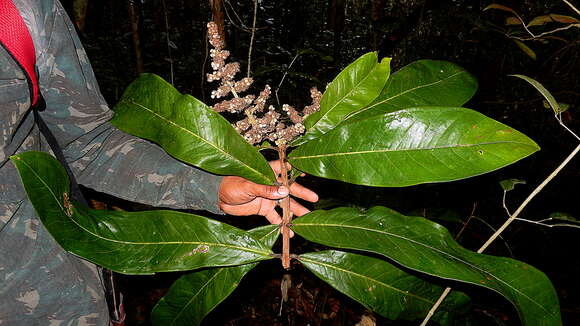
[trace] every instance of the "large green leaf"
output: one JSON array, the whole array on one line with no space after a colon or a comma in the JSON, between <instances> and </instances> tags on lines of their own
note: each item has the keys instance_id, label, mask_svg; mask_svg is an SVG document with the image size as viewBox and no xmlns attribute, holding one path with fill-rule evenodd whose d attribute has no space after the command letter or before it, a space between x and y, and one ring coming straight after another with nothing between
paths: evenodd
<instances>
[{"instance_id":1,"label":"large green leaf","mask_svg":"<svg viewBox=\"0 0 580 326\"><path fill-rule=\"evenodd\" d=\"M280 225L265 225L249 230L248 232L251 236L260 241L264 243L266 247L271 248L279 237L280 233Z\"/></svg>"},{"instance_id":2,"label":"large green leaf","mask_svg":"<svg viewBox=\"0 0 580 326\"><path fill-rule=\"evenodd\" d=\"M355 208L339 208L328 211L315 211L294 220L292 228L295 232L309 240L330 246L368 251L385 256L410 269L442 278L460 281L488 288L498 292L514 304L524 325L541 325L550 326L561 325L559 306L557 295L550 281L543 273L529 265L509 258L497 257L475 253L461 247L453 238L445 228L422 217L407 217L384 207L374 207L365 212Z\"/></svg>"},{"instance_id":3,"label":"large green leaf","mask_svg":"<svg viewBox=\"0 0 580 326\"><path fill-rule=\"evenodd\" d=\"M151 315L153 325L160 326L172 326L181 325L186 326L199 325L204 317L232 293L246 273L253 269L258 263L252 263L238 266L208 269L197 271L181 277L172 285L168 292L157 304L154 308ZM279 227L275 225L269 225L248 231L255 238L264 242L266 246L271 247L277 239L279 232Z\"/></svg>"},{"instance_id":4,"label":"large green leaf","mask_svg":"<svg viewBox=\"0 0 580 326\"><path fill-rule=\"evenodd\" d=\"M368 106L351 114L347 118L357 117L362 118L406 108L424 106L441 106L456 107L463 106L475 93L477 89L477 80L463 68L452 63L444 61L428 60L418 60L404 67L391 75L380 95Z\"/></svg>"},{"instance_id":5,"label":"large green leaf","mask_svg":"<svg viewBox=\"0 0 580 326\"><path fill-rule=\"evenodd\" d=\"M128 133L157 143L169 154L182 161L196 166L213 173L225 175L237 175L261 184L273 184L276 180L274 174L267 162L259 152L239 135L226 119L190 95L182 95L171 85L155 74L143 74L128 87L120 101L115 107L115 115L111 122L120 129Z\"/></svg>"},{"instance_id":6,"label":"large green leaf","mask_svg":"<svg viewBox=\"0 0 580 326\"><path fill-rule=\"evenodd\" d=\"M345 68L339 74L328 86L322 97L320 104L320 110L308 116L304 122L307 132L304 136L296 140L293 144L295 146L316 138L333 128L344 119L345 116L369 104L379 95L385 84L389 76L390 70L390 58L385 58L378 64L378 57L376 52L371 52L362 56Z\"/></svg>"},{"instance_id":7,"label":"large green leaf","mask_svg":"<svg viewBox=\"0 0 580 326\"><path fill-rule=\"evenodd\" d=\"M395 320L400 319L413 320L423 318L435 303L443 290L443 287L431 284L396 267L386 261L352 253L331 250L299 255L299 259L302 264L330 285L372 310L387 318ZM433 319L437 321L442 325L465 325L461 315L466 313L469 301L467 296L459 292L453 292L446 299L440 310L435 315Z\"/></svg>"},{"instance_id":8,"label":"large green leaf","mask_svg":"<svg viewBox=\"0 0 580 326\"><path fill-rule=\"evenodd\" d=\"M192 326L199 325L205 316L230 295L237 287L244 276L258 264L256 263L245 264L245 265L229 267L206 269L189 274L181 277L173 283L169 291L158 303L154 308L151 315L151 321L153 326Z\"/></svg>"},{"instance_id":9,"label":"large green leaf","mask_svg":"<svg viewBox=\"0 0 580 326\"><path fill-rule=\"evenodd\" d=\"M395 187L431 182L440 182L460 179L482 174L510 164L533 153L539 149L538 145L523 134L505 125L469 109L448 107L409 108L364 119L351 119L319 138L297 147L289 156L289 161L295 167L309 174L361 185Z\"/></svg>"},{"instance_id":10,"label":"large green leaf","mask_svg":"<svg viewBox=\"0 0 580 326\"><path fill-rule=\"evenodd\" d=\"M271 250L261 242L256 240L247 232L205 217L173 211L120 212L89 209L67 199L70 195L68 176L58 161L48 154L40 152L27 152L11 157L18 170L28 196L45 227L64 249L88 260L117 272L131 274L149 274L157 272L190 270L203 267L236 265L270 259Z\"/></svg>"}]
</instances>

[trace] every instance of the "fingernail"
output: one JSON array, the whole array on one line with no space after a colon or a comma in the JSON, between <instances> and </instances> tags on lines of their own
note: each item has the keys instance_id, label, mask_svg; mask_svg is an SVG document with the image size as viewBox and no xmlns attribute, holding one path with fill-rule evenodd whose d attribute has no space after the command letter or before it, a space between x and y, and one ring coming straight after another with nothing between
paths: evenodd
<instances>
[{"instance_id":1,"label":"fingernail","mask_svg":"<svg viewBox=\"0 0 580 326\"><path fill-rule=\"evenodd\" d=\"M284 186L280 186L277 191L278 194L282 196L286 196L290 193L289 192L288 188Z\"/></svg>"}]
</instances>

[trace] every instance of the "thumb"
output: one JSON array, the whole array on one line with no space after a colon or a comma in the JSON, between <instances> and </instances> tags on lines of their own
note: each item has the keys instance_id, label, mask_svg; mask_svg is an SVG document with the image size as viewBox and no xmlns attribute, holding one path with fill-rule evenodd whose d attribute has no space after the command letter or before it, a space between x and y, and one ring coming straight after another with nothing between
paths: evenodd
<instances>
[{"instance_id":1,"label":"thumb","mask_svg":"<svg viewBox=\"0 0 580 326\"><path fill-rule=\"evenodd\" d=\"M254 184L249 190L250 193L255 196L273 200L283 198L289 195L289 189L284 186L269 186Z\"/></svg>"}]
</instances>

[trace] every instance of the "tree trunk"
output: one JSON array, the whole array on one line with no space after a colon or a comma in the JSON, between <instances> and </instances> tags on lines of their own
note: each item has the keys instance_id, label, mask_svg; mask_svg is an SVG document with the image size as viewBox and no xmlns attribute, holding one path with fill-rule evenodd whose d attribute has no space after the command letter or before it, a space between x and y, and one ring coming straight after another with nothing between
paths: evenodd
<instances>
[{"instance_id":1,"label":"tree trunk","mask_svg":"<svg viewBox=\"0 0 580 326\"><path fill-rule=\"evenodd\" d=\"M224 16L223 4L222 0L209 0L209 2L212 12L212 18L213 22L217 25L219 33L225 45L226 41L226 40L224 28L225 23Z\"/></svg>"},{"instance_id":2,"label":"tree trunk","mask_svg":"<svg viewBox=\"0 0 580 326\"><path fill-rule=\"evenodd\" d=\"M137 74L140 74L144 72L144 66L143 62L141 49L140 45L139 26L139 17L138 10L136 10L136 5L134 0L128 0L128 12L130 21L132 36L134 50L135 54L135 58L136 68Z\"/></svg>"},{"instance_id":3,"label":"tree trunk","mask_svg":"<svg viewBox=\"0 0 580 326\"><path fill-rule=\"evenodd\" d=\"M345 24L345 16L346 0L329 0L328 15L328 21L327 19L328 28L333 31L334 41L334 48L333 54L335 61L339 57L342 43L341 39Z\"/></svg>"}]
</instances>

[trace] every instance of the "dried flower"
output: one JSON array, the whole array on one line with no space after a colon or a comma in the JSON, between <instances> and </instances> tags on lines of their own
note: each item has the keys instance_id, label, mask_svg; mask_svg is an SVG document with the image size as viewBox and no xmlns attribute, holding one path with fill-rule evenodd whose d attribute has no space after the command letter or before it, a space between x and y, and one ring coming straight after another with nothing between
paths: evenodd
<instances>
[{"instance_id":1,"label":"dried flower","mask_svg":"<svg viewBox=\"0 0 580 326\"><path fill-rule=\"evenodd\" d=\"M310 90L312 100L312 104L310 106L306 106L303 110L302 112L304 118L309 115L320 110L320 101L322 97L322 93L315 87L312 87Z\"/></svg>"},{"instance_id":2,"label":"dried flower","mask_svg":"<svg viewBox=\"0 0 580 326\"><path fill-rule=\"evenodd\" d=\"M251 105L254 100L254 95L248 95L242 98L234 98L230 100L225 100L214 105L213 110L217 112L222 112L226 111L232 113L241 112L245 110L249 105Z\"/></svg>"},{"instance_id":3,"label":"dried flower","mask_svg":"<svg viewBox=\"0 0 580 326\"><path fill-rule=\"evenodd\" d=\"M296 123L300 123L303 121L303 117L291 106L287 104L283 104L282 109L282 110L286 112L292 122L296 124Z\"/></svg>"},{"instance_id":4,"label":"dried flower","mask_svg":"<svg viewBox=\"0 0 580 326\"><path fill-rule=\"evenodd\" d=\"M236 93L242 93L246 91L251 85L253 83L253 79L249 77L245 77L247 78L244 78L240 81L234 83L233 88Z\"/></svg>"},{"instance_id":5,"label":"dried flower","mask_svg":"<svg viewBox=\"0 0 580 326\"><path fill-rule=\"evenodd\" d=\"M217 50L220 50L224 47L224 43L219 33L218 27L216 23L212 21L207 24L209 41L212 46Z\"/></svg>"},{"instance_id":6,"label":"dried flower","mask_svg":"<svg viewBox=\"0 0 580 326\"><path fill-rule=\"evenodd\" d=\"M235 75L241 70L238 62L226 63L230 55L228 51L223 49L225 44L220 35L216 23L210 22L208 26L208 36L210 43L213 47L210 51L212 73L207 74L207 82L220 81L220 85L211 92L211 98L220 99L233 95L232 99L225 99L215 104L212 108L217 112L227 112L234 113L243 112L245 116L233 124L234 128L251 144L257 144L267 139L279 146L287 144L306 130L303 124L304 117L318 110L322 94L315 88L310 89L312 104L304 108L302 114L293 107L287 104L282 105L282 110L290 121L289 125L281 121L282 116L271 104L265 113L266 104L271 94L271 87L266 85L257 97L253 95L240 96L241 93L246 92L253 83L253 79L248 77L235 81Z\"/></svg>"}]
</instances>

